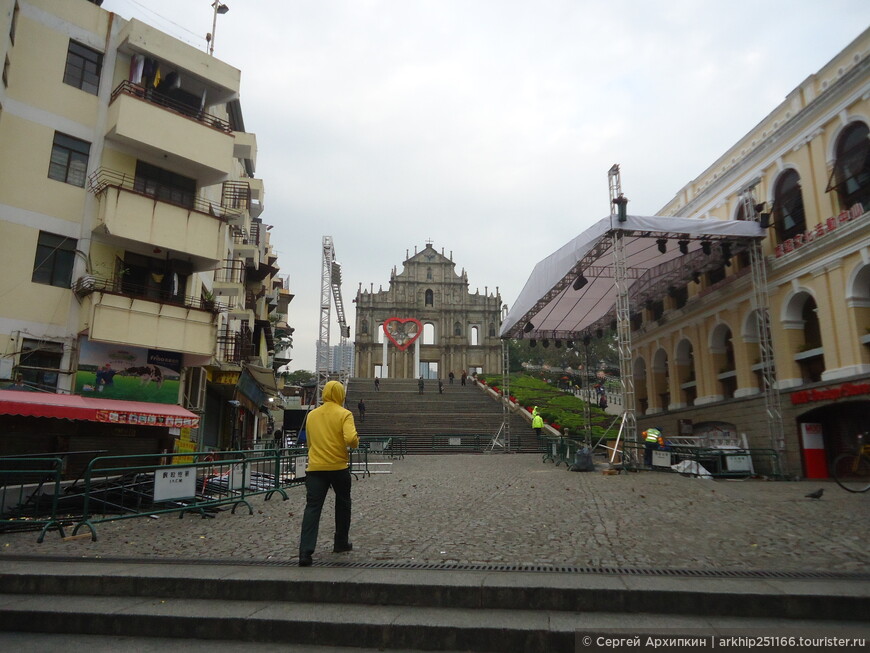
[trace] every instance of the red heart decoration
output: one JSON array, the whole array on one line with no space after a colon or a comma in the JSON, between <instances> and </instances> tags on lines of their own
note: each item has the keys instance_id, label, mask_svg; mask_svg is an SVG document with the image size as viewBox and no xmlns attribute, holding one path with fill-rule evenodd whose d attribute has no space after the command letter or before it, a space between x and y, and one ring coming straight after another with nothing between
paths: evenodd
<instances>
[{"instance_id":1,"label":"red heart decoration","mask_svg":"<svg viewBox=\"0 0 870 653\"><path fill-rule=\"evenodd\" d=\"M383 330L385 334L399 350L405 350L421 336L423 331L423 327L420 321L414 318L405 318L391 317L384 321L383 326ZM407 327L409 323L417 328L416 329Z\"/></svg>"}]
</instances>

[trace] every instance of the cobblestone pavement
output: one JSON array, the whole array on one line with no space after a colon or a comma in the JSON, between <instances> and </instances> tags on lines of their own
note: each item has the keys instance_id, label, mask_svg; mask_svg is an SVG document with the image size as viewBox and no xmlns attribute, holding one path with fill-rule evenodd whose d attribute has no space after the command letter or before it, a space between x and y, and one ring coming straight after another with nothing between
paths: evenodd
<instances>
[{"instance_id":1,"label":"cobblestone pavement","mask_svg":"<svg viewBox=\"0 0 870 653\"><path fill-rule=\"evenodd\" d=\"M565 467L542 462L539 455L477 455L419 456L393 461L389 473L362 477L353 484L354 511L351 532L354 552L334 555L331 550L333 503L330 495L323 513L316 561L491 564L735 570L866 571L870 565L870 494L849 494L831 482L714 481L653 472L607 475L597 472L569 473ZM226 509L210 520L194 515L131 519L97 525L98 542L88 539L62 540L56 531L48 534L42 544L35 544L36 533L0 534L0 553L54 556L221 559L295 562L305 492L300 486L289 491L289 500L252 498L253 516L241 507L234 516ZM821 487L826 491L820 500L807 499L804 495Z\"/></svg>"}]
</instances>

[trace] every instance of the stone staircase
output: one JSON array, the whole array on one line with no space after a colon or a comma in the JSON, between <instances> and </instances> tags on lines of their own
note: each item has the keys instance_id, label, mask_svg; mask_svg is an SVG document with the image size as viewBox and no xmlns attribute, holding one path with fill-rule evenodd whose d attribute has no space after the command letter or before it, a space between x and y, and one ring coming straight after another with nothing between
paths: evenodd
<instances>
[{"instance_id":1,"label":"stone staircase","mask_svg":"<svg viewBox=\"0 0 870 653\"><path fill-rule=\"evenodd\" d=\"M492 440L502 426L502 405L480 387L470 381L463 387L458 379L451 385L445 379L443 393L439 394L437 380L424 380L424 394L419 394L418 381L413 379L381 379L380 390L376 392L373 379L351 378L348 387L346 406L354 412L358 432L362 438L404 437L408 454L432 454L481 452L489 449ZM510 413L511 451L521 453L533 453L542 451L542 446L531 428L530 423L517 414ZM357 406L361 397L365 401L367 410L365 421L360 420Z\"/></svg>"},{"instance_id":2,"label":"stone staircase","mask_svg":"<svg viewBox=\"0 0 870 653\"><path fill-rule=\"evenodd\" d=\"M797 633L843 637L868 636L867 618L870 599L861 582L830 579L670 577L585 573L572 570L526 571L390 568L358 566L301 569L294 566L227 564L178 560L13 560L0 556L0 633L22 633L16 641L28 642L24 633L53 633L63 636L62 646L49 650L210 650L194 642L236 642L238 651L269 642L283 647L266 650L359 650L519 651L526 653L570 653L586 649L601 636L734 634L739 627L743 634L793 636ZM81 635L123 637L98 648ZM159 645L149 644L150 638L161 638Z\"/></svg>"}]
</instances>

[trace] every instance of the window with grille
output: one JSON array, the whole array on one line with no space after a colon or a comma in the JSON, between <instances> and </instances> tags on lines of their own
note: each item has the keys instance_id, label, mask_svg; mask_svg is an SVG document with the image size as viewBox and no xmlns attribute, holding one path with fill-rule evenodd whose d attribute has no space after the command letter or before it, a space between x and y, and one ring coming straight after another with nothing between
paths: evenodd
<instances>
[{"instance_id":1,"label":"window with grille","mask_svg":"<svg viewBox=\"0 0 870 653\"><path fill-rule=\"evenodd\" d=\"M870 203L870 131L865 123L859 121L852 124L846 129L838 140L836 151L837 155L836 161L830 182L826 191L837 190L842 210L849 210L854 204L861 203L866 210Z\"/></svg>"},{"instance_id":2,"label":"window with grille","mask_svg":"<svg viewBox=\"0 0 870 653\"><path fill-rule=\"evenodd\" d=\"M92 49L71 40L69 44L63 82L92 94L98 94L103 55Z\"/></svg>"},{"instance_id":3,"label":"window with grille","mask_svg":"<svg viewBox=\"0 0 870 653\"><path fill-rule=\"evenodd\" d=\"M53 142L48 177L60 181L81 187L85 186L90 147L90 143L56 131Z\"/></svg>"},{"instance_id":4,"label":"window with grille","mask_svg":"<svg viewBox=\"0 0 870 653\"><path fill-rule=\"evenodd\" d=\"M32 339L24 339L16 373L20 374L26 385L44 390L56 390L63 357L63 343L44 341Z\"/></svg>"},{"instance_id":5,"label":"window with grille","mask_svg":"<svg viewBox=\"0 0 870 653\"><path fill-rule=\"evenodd\" d=\"M70 288L77 240L47 232L40 232L36 250L32 278L33 282L65 288Z\"/></svg>"},{"instance_id":6,"label":"window with grille","mask_svg":"<svg viewBox=\"0 0 870 653\"><path fill-rule=\"evenodd\" d=\"M773 210L775 227L779 243L806 231L806 225L803 202L800 184L800 177L795 170L787 170L781 175L776 184Z\"/></svg>"}]
</instances>

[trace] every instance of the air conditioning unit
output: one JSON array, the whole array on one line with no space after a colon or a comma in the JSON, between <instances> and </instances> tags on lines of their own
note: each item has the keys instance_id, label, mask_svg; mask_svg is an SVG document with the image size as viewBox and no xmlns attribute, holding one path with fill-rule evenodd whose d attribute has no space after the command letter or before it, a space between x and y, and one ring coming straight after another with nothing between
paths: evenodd
<instances>
[{"instance_id":1,"label":"air conditioning unit","mask_svg":"<svg viewBox=\"0 0 870 653\"><path fill-rule=\"evenodd\" d=\"M206 371L203 367L186 368L184 384L184 407L194 412L204 412L206 400L206 384L207 378Z\"/></svg>"}]
</instances>

